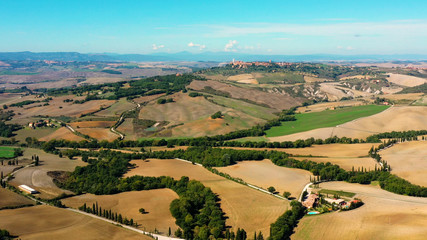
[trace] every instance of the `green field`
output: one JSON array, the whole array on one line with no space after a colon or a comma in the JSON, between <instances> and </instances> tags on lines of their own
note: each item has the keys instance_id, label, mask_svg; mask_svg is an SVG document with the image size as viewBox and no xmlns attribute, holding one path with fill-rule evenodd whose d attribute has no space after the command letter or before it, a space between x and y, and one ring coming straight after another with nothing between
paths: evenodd
<instances>
[{"instance_id":1,"label":"green field","mask_svg":"<svg viewBox=\"0 0 427 240\"><path fill-rule=\"evenodd\" d=\"M334 110L327 110L320 112L307 113L299 114L295 115L297 121L287 122L283 122L280 126L274 127L266 131L267 137L271 137L282 136L311 130L319 128L331 127L351 121L359 118L369 116L383 111L390 106L376 105L365 105L363 106L358 106L345 108Z\"/></svg>"},{"instance_id":2,"label":"green field","mask_svg":"<svg viewBox=\"0 0 427 240\"><path fill-rule=\"evenodd\" d=\"M333 195L337 195L341 197L347 197L351 198L355 196L355 193L342 191L330 190L326 189L322 189L321 191L320 189L320 193L326 195L324 194Z\"/></svg>"},{"instance_id":3,"label":"green field","mask_svg":"<svg viewBox=\"0 0 427 240\"><path fill-rule=\"evenodd\" d=\"M0 158L13 158L14 156L14 148L10 147L2 146L0 146Z\"/></svg>"}]
</instances>

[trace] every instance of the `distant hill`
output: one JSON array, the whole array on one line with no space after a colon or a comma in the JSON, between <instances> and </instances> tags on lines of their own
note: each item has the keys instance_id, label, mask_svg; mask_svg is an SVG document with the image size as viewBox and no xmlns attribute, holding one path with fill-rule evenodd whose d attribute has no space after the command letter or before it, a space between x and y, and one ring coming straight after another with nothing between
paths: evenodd
<instances>
[{"instance_id":1,"label":"distant hill","mask_svg":"<svg viewBox=\"0 0 427 240\"><path fill-rule=\"evenodd\" d=\"M371 61L375 62L388 61L403 61L410 60L414 61L427 60L427 55L368 55L338 55L324 54L302 55L263 55L247 54L231 52L213 52L193 53L189 52L167 53L143 54L125 54L103 53L86 54L75 52L41 52L39 53L26 51L24 52L0 52L0 60L45 60L68 61L133 61L137 62L160 61L215 61L219 62L230 61L233 59L245 61L287 61L291 62L312 61Z\"/></svg>"}]
</instances>

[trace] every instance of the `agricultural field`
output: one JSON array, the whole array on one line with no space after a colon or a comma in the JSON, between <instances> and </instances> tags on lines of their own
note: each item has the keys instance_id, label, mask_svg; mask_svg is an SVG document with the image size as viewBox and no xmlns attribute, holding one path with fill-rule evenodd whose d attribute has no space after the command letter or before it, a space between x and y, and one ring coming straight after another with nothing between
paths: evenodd
<instances>
[{"instance_id":1,"label":"agricultural field","mask_svg":"<svg viewBox=\"0 0 427 240\"><path fill-rule=\"evenodd\" d=\"M310 239L402 239L425 239L427 232L427 198L421 198L398 195L383 190L376 186L368 185L353 184L342 182L329 182L325 183L321 183L319 187L327 189L357 193L355 197L362 199L365 204L361 207L352 211L340 212L335 212L326 214L307 216L301 219L291 239L295 240Z\"/></svg>"},{"instance_id":2,"label":"agricultural field","mask_svg":"<svg viewBox=\"0 0 427 240\"><path fill-rule=\"evenodd\" d=\"M327 110L332 110L343 107L351 107L355 106L366 105L367 103L366 101L360 100L348 100L348 101L328 102L323 103L319 103L302 107L298 107L296 111L296 112L300 113L315 112L319 112Z\"/></svg>"},{"instance_id":3,"label":"agricultural field","mask_svg":"<svg viewBox=\"0 0 427 240\"><path fill-rule=\"evenodd\" d=\"M236 130L248 128L258 123L265 121L257 118L240 111L214 104L202 97L189 97L188 94L178 93L170 96L175 102L160 104L156 102L152 102L141 108L139 115L139 119L147 119L159 122L165 121L169 123L163 131L158 134L162 137L195 137L207 135L213 135L230 132ZM219 111L225 116L222 118L212 119L211 115ZM168 127L174 127L169 130Z\"/></svg>"},{"instance_id":4,"label":"agricultural field","mask_svg":"<svg viewBox=\"0 0 427 240\"><path fill-rule=\"evenodd\" d=\"M40 192L39 197L49 199L57 196L64 192L69 194L69 191L63 190L57 187L54 183L51 177L47 175L47 172L52 171L74 171L76 166L84 166L87 164L78 159L71 160L67 158L61 158L56 155L50 154L43 151L39 149L25 148L24 151L24 156L19 158L19 161L27 160L31 160L33 155L38 155L40 160L40 165L21 169L14 173L14 177L10 182L11 185L18 186L24 184L29 186Z\"/></svg>"},{"instance_id":5,"label":"agricultural field","mask_svg":"<svg viewBox=\"0 0 427 240\"><path fill-rule=\"evenodd\" d=\"M72 127L76 129L77 128L109 128L115 124L117 122L115 121L81 121L77 122L73 122L69 124Z\"/></svg>"},{"instance_id":6,"label":"agricultural field","mask_svg":"<svg viewBox=\"0 0 427 240\"><path fill-rule=\"evenodd\" d=\"M380 152L380 154L384 160L388 162L391 167L392 171L391 172L407 180L411 183L427 187L427 181L426 177L427 173L427 141L411 141L397 144L391 147Z\"/></svg>"},{"instance_id":7,"label":"agricultural field","mask_svg":"<svg viewBox=\"0 0 427 240\"><path fill-rule=\"evenodd\" d=\"M13 158L15 156L14 152L14 148L10 147L2 146L0 146L0 159L3 158Z\"/></svg>"},{"instance_id":8,"label":"agricultural field","mask_svg":"<svg viewBox=\"0 0 427 240\"><path fill-rule=\"evenodd\" d=\"M52 133L45 136L39 138L40 141L48 141L54 139L62 139L72 141L79 141L84 140L84 138L76 135L67 128L66 127L62 127L60 128L59 128L55 131Z\"/></svg>"},{"instance_id":9,"label":"agricultural field","mask_svg":"<svg viewBox=\"0 0 427 240\"><path fill-rule=\"evenodd\" d=\"M58 208L43 205L38 206L7 210L0 210L0 228L8 230L12 235L17 236L21 239L41 240L48 239L62 239L66 240L77 239L114 239L118 240L125 239L140 239L149 240L153 238L113 225L113 224L78 213L73 212L65 209Z\"/></svg>"},{"instance_id":10,"label":"agricultural field","mask_svg":"<svg viewBox=\"0 0 427 240\"><path fill-rule=\"evenodd\" d=\"M103 110L96 113L95 112L95 116L110 117L119 117L122 113L126 111L131 110L136 107L136 105L128 101L124 98L121 99L113 104L107 108Z\"/></svg>"},{"instance_id":11,"label":"agricultural field","mask_svg":"<svg viewBox=\"0 0 427 240\"><path fill-rule=\"evenodd\" d=\"M2 188L0 188L0 209L11 207L16 207L26 205L34 204L35 203L31 200L25 197L6 189Z\"/></svg>"},{"instance_id":12,"label":"agricultural field","mask_svg":"<svg viewBox=\"0 0 427 240\"><path fill-rule=\"evenodd\" d=\"M401 74L388 73L389 77L387 77L387 79L388 81L396 84L399 85L407 87L412 87L420 85L427 82L427 79L422 78L418 77Z\"/></svg>"},{"instance_id":13,"label":"agricultural field","mask_svg":"<svg viewBox=\"0 0 427 240\"><path fill-rule=\"evenodd\" d=\"M131 218L139 224L139 229L154 232L156 229L163 234L167 235L169 227L171 228L172 232L176 231L177 227L175 223L175 219L171 214L169 210L170 203L179 196L173 191L169 189L157 189L155 190L125 192L113 195L100 195L86 194L64 199L62 202L65 205L76 209L80 207L85 203L89 206L97 202L102 209L110 210L121 214L131 220ZM139 208L144 208L147 213L143 214L139 212Z\"/></svg>"},{"instance_id":14,"label":"agricultural field","mask_svg":"<svg viewBox=\"0 0 427 240\"><path fill-rule=\"evenodd\" d=\"M233 177L241 179L250 184L266 189L272 185L281 194L286 191L290 192L292 197L298 198L305 185L310 182L310 172L304 170L281 167L273 164L270 160L264 160L262 161L248 161L238 162L237 164L225 167L217 167L216 169Z\"/></svg>"},{"instance_id":15,"label":"agricultural field","mask_svg":"<svg viewBox=\"0 0 427 240\"><path fill-rule=\"evenodd\" d=\"M55 127L45 127L33 129L29 128L26 127L15 132L16 136L14 136L14 138L22 143L24 143L26 138L28 137L40 139L41 138L43 138L52 134L59 129Z\"/></svg>"},{"instance_id":16,"label":"agricultural field","mask_svg":"<svg viewBox=\"0 0 427 240\"><path fill-rule=\"evenodd\" d=\"M427 116L426 107L410 106L404 106L400 107L391 107L385 111L371 116L358 119L333 127L328 127L302 132L279 137L270 137L270 141L293 141L299 139L306 139L312 137L322 139L328 138L334 136L356 138L365 138L371 135L383 132L416 130L422 130L427 128L427 124L425 120Z\"/></svg>"},{"instance_id":17,"label":"agricultural field","mask_svg":"<svg viewBox=\"0 0 427 240\"><path fill-rule=\"evenodd\" d=\"M269 227L280 215L284 213L289 206L288 201L282 200L259 191L216 175L212 173L200 166L178 160L166 160L150 159L146 161L136 160L130 162L136 164L136 168L130 170L125 176L141 175L146 176L170 176L176 179L187 176L191 179L197 180L201 182L206 186L211 188L213 192L219 195L221 207L227 217L226 224L231 226L235 230L238 228L243 228L249 233L256 231L262 231L265 237L269 235Z\"/></svg>"},{"instance_id":18,"label":"agricultural field","mask_svg":"<svg viewBox=\"0 0 427 240\"><path fill-rule=\"evenodd\" d=\"M285 152L294 155L291 157L300 160L306 160L325 163L328 162L339 165L343 169L349 170L361 168L374 170L375 166L379 167L376 161L368 156L368 152L371 147L377 147L380 143L369 143L365 144L336 144L314 145L310 147L302 148L243 148L229 147L238 150L255 150L259 151L270 150Z\"/></svg>"},{"instance_id":19,"label":"agricultural field","mask_svg":"<svg viewBox=\"0 0 427 240\"><path fill-rule=\"evenodd\" d=\"M326 111L300 114L295 115L297 121L284 122L278 127L274 127L266 131L268 137L274 137L292 134L300 132L308 131L313 129L329 127L335 126L341 124L360 118L365 117L379 113L384 110L388 108L388 106L369 105L359 106Z\"/></svg>"},{"instance_id":20,"label":"agricultural field","mask_svg":"<svg viewBox=\"0 0 427 240\"><path fill-rule=\"evenodd\" d=\"M229 84L223 83L216 81L209 80L207 81L193 81L188 87L189 89L200 90L206 89L207 86L218 91L228 93L232 98L239 99L246 99L256 103L261 104L278 110L287 109L291 107L296 106L300 104L305 101L302 99L296 98L278 93L272 92L266 92L253 89L243 88L234 86Z\"/></svg>"},{"instance_id":21,"label":"agricultural field","mask_svg":"<svg viewBox=\"0 0 427 240\"><path fill-rule=\"evenodd\" d=\"M111 132L109 128L78 128L77 131L83 134L99 140L103 140L112 141L120 137L116 134L112 132Z\"/></svg>"}]
</instances>

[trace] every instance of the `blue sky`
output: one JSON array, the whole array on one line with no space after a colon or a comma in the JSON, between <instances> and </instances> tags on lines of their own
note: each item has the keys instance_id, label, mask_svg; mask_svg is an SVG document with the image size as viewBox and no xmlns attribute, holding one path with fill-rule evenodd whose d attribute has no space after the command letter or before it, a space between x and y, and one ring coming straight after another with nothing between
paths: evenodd
<instances>
[{"instance_id":1,"label":"blue sky","mask_svg":"<svg viewBox=\"0 0 427 240\"><path fill-rule=\"evenodd\" d=\"M427 0L387 1L326 1L290 1L286 0L276 1L219 1L161 1L125 0L117 1L77 0L69 1L63 0L49 1L45 0L15 1L0 0L0 51L75 51L85 53L100 53L104 52L125 53L145 53L190 51L195 53L208 51L215 52L227 51L257 54L313 54L322 53L351 55L356 54L427 54Z\"/></svg>"}]
</instances>

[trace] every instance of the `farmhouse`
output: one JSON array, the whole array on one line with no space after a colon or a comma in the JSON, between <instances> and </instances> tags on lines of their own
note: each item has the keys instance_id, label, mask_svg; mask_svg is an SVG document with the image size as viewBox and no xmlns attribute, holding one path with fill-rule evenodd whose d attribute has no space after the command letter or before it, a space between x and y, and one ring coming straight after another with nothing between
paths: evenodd
<instances>
[{"instance_id":1,"label":"farmhouse","mask_svg":"<svg viewBox=\"0 0 427 240\"><path fill-rule=\"evenodd\" d=\"M333 198L335 199L328 198L324 198L324 200L332 204L341 205L346 205L346 201L342 200L344 199L339 199Z\"/></svg>"},{"instance_id":2,"label":"farmhouse","mask_svg":"<svg viewBox=\"0 0 427 240\"><path fill-rule=\"evenodd\" d=\"M39 193L37 191L33 189L26 185L19 185L19 188L20 190L30 194L32 194Z\"/></svg>"},{"instance_id":3,"label":"farmhouse","mask_svg":"<svg viewBox=\"0 0 427 240\"><path fill-rule=\"evenodd\" d=\"M316 207L318 203L319 197L317 194L310 194L307 198L307 199L301 204L307 208L311 208Z\"/></svg>"}]
</instances>

